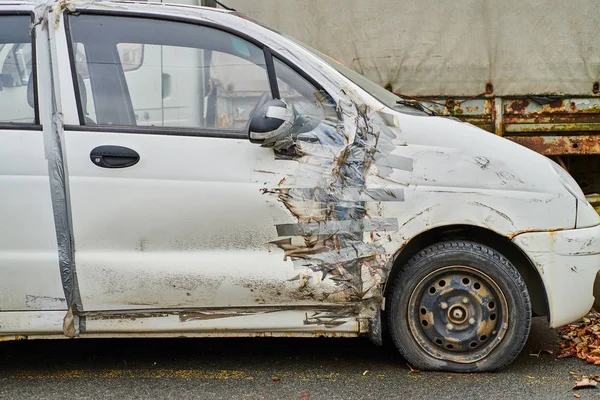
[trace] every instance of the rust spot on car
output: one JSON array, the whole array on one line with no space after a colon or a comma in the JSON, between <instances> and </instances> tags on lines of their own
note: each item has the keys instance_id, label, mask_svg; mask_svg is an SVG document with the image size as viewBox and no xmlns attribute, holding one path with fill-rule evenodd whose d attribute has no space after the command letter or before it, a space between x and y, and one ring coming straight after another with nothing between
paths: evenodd
<instances>
[{"instance_id":1,"label":"rust spot on car","mask_svg":"<svg viewBox=\"0 0 600 400\"><path fill-rule=\"evenodd\" d=\"M523 114L529 104L529 101L524 99L519 99L521 100L516 100L509 104L508 109L509 112L520 114Z\"/></svg>"},{"instance_id":2,"label":"rust spot on car","mask_svg":"<svg viewBox=\"0 0 600 400\"><path fill-rule=\"evenodd\" d=\"M560 99L556 99L554 100L553 100L547 105L551 108L564 108L564 100Z\"/></svg>"},{"instance_id":3,"label":"rust spot on car","mask_svg":"<svg viewBox=\"0 0 600 400\"><path fill-rule=\"evenodd\" d=\"M87 318L105 320L129 320L134 321L138 319L147 318L161 318L166 317L173 314L168 312L128 312L124 313L114 312L100 312L96 313L84 314Z\"/></svg>"},{"instance_id":4,"label":"rust spot on car","mask_svg":"<svg viewBox=\"0 0 600 400\"><path fill-rule=\"evenodd\" d=\"M517 236L528 233L536 233L541 232L546 233L550 233L551 237L553 237L556 231L557 232L564 230L562 229L541 230L531 229L527 229L523 230L517 231L507 236L510 240L514 239Z\"/></svg>"},{"instance_id":5,"label":"rust spot on car","mask_svg":"<svg viewBox=\"0 0 600 400\"><path fill-rule=\"evenodd\" d=\"M9 341L24 340L28 340L28 336L20 335L14 335L10 336L0 336L0 342Z\"/></svg>"}]
</instances>

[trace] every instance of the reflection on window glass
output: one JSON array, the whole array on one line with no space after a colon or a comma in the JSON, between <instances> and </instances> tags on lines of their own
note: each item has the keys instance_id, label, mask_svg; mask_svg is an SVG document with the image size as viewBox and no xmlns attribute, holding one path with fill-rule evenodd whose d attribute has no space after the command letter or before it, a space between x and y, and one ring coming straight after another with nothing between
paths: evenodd
<instances>
[{"instance_id":1,"label":"reflection on window glass","mask_svg":"<svg viewBox=\"0 0 600 400\"><path fill-rule=\"evenodd\" d=\"M178 22L122 17L91 15L70 16L73 42L85 45L75 47L76 68L79 75L89 84L83 85L89 97L93 97L93 105L88 103L88 112L91 116L90 108L95 108L94 123L102 124L184 128L197 128L242 130L246 126L250 114L263 94L270 93L270 88L263 51L255 45L228 33L212 28Z\"/></svg>"},{"instance_id":2,"label":"reflection on window glass","mask_svg":"<svg viewBox=\"0 0 600 400\"><path fill-rule=\"evenodd\" d=\"M93 100L93 96L91 96L91 84L89 72L87 66L87 60L85 48L82 43L76 43L75 46L76 51L75 56L75 62L77 74L80 99L83 109L84 117L87 123L95 124L96 119L95 106Z\"/></svg>"},{"instance_id":3,"label":"reflection on window glass","mask_svg":"<svg viewBox=\"0 0 600 400\"><path fill-rule=\"evenodd\" d=\"M277 59L274 59L275 72L277 77L279 90L281 99L289 105L294 107L297 114L320 121L324 118L324 111L320 91L313 85L303 77L287 65Z\"/></svg>"},{"instance_id":4,"label":"reflection on window glass","mask_svg":"<svg viewBox=\"0 0 600 400\"><path fill-rule=\"evenodd\" d=\"M143 60L143 55L144 45L140 44L130 43L117 43L117 49L121 63L125 72L135 70L141 67Z\"/></svg>"},{"instance_id":5,"label":"reflection on window glass","mask_svg":"<svg viewBox=\"0 0 600 400\"><path fill-rule=\"evenodd\" d=\"M26 16L0 16L0 122L21 123L35 123L35 101L33 81L32 75L32 53L31 38L29 34L29 28L30 18Z\"/></svg>"},{"instance_id":6,"label":"reflection on window glass","mask_svg":"<svg viewBox=\"0 0 600 400\"><path fill-rule=\"evenodd\" d=\"M138 68L124 73L137 124L144 126L213 128L222 129L241 129L245 127L250 113L261 95L270 91L265 65L257 65L234 55L219 52L187 47L152 45L144 45L144 60Z\"/></svg>"}]
</instances>

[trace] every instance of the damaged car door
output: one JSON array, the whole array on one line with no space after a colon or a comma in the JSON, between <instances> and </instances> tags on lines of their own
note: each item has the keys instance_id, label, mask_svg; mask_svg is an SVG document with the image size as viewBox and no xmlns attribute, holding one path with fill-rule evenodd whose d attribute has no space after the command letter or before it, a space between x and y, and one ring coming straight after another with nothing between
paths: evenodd
<instances>
[{"instance_id":1,"label":"damaged car door","mask_svg":"<svg viewBox=\"0 0 600 400\"><path fill-rule=\"evenodd\" d=\"M165 20L81 13L67 17L75 89L79 106L79 126L65 126L77 273L87 332L146 329L149 325L139 318L120 325L113 321L159 309L164 312L152 314L152 331L184 330L223 327L249 331L267 323L258 313L280 311L286 316L272 321L272 330L314 329L307 323L307 309L318 305L319 310L344 306L345 298L333 296L323 303L329 294L339 291L334 280L320 285L321 274L284 258L277 247L293 247L292 243L277 243L279 236L288 236L286 225L295 222L276 197L264 196L263 186L295 162L286 159L285 151L278 152L249 142L248 135L249 118L261 99L279 97L307 116L303 130L311 131L326 117L316 84L251 40L211 27ZM226 315L246 315L231 322ZM356 324L348 322L347 330L356 331Z\"/></svg>"},{"instance_id":2,"label":"damaged car door","mask_svg":"<svg viewBox=\"0 0 600 400\"><path fill-rule=\"evenodd\" d=\"M22 330L21 323L26 323L30 331L47 332L51 329L44 325L43 316L52 314L63 315L66 306L59 273L56 238L50 188L48 184L49 176L42 129L39 116L40 112L37 91L34 46L35 34L30 32L31 12L8 10L0 5L0 207L2 211L0 223L0 291L2 295L0 332L12 332Z\"/></svg>"}]
</instances>

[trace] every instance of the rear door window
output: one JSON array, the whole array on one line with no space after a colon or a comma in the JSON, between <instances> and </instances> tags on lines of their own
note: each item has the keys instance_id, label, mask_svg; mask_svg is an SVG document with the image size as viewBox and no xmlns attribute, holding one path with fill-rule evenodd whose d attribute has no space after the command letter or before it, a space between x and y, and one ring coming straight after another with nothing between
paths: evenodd
<instances>
[{"instance_id":1,"label":"rear door window","mask_svg":"<svg viewBox=\"0 0 600 400\"><path fill-rule=\"evenodd\" d=\"M0 15L0 124L33 124L37 123L35 80L33 65L32 38L29 33L29 26L32 19L28 16Z\"/></svg>"}]
</instances>

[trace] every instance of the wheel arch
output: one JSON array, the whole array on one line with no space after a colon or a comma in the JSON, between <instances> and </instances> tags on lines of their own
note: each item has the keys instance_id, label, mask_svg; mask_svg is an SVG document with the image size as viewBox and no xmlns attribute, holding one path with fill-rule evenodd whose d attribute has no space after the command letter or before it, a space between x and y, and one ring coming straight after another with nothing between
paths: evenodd
<instances>
[{"instance_id":1,"label":"wheel arch","mask_svg":"<svg viewBox=\"0 0 600 400\"><path fill-rule=\"evenodd\" d=\"M544 284L538 270L525 254L509 239L489 229L470 225L453 225L437 227L419 234L414 237L399 250L395 255L393 264L385 285L383 293L386 298L390 295L390 289L402 265L408 261L411 257L432 244L447 240L469 240L489 247L497 251L509 260L517 269L525 281L531 300L532 308L535 315L549 315L548 299Z\"/></svg>"}]
</instances>

